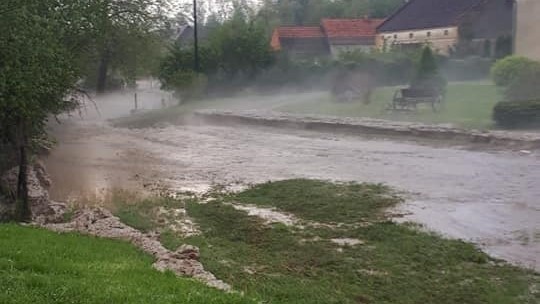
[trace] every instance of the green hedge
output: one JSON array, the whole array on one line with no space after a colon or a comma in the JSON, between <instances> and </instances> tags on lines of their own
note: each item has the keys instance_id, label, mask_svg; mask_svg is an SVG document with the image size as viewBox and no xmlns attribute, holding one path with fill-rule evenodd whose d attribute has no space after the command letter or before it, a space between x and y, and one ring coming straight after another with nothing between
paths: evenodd
<instances>
[{"instance_id":1,"label":"green hedge","mask_svg":"<svg viewBox=\"0 0 540 304\"><path fill-rule=\"evenodd\" d=\"M504 127L519 127L540 126L540 100L532 100L530 101L505 101L497 103L495 107L494 106L493 118L497 125Z\"/></svg>"}]
</instances>

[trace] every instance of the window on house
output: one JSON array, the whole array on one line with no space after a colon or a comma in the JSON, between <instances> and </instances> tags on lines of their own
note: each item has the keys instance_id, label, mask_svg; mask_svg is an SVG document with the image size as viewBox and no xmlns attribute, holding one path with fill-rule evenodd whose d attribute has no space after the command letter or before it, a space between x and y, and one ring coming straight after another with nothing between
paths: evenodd
<instances>
[{"instance_id":1,"label":"window on house","mask_svg":"<svg viewBox=\"0 0 540 304\"><path fill-rule=\"evenodd\" d=\"M427 37L431 37L431 33L429 30L427 33Z\"/></svg>"},{"instance_id":2,"label":"window on house","mask_svg":"<svg viewBox=\"0 0 540 304\"><path fill-rule=\"evenodd\" d=\"M396 39L397 39L398 35L396 34L394 34L393 38Z\"/></svg>"},{"instance_id":3,"label":"window on house","mask_svg":"<svg viewBox=\"0 0 540 304\"><path fill-rule=\"evenodd\" d=\"M411 32L409 35L409 38L413 38L414 36L413 32L412 34Z\"/></svg>"},{"instance_id":4,"label":"window on house","mask_svg":"<svg viewBox=\"0 0 540 304\"><path fill-rule=\"evenodd\" d=\"M446 37L449 33L449 31L448 30L444 30L444 34Z\"/></svg>"}]
</instances>

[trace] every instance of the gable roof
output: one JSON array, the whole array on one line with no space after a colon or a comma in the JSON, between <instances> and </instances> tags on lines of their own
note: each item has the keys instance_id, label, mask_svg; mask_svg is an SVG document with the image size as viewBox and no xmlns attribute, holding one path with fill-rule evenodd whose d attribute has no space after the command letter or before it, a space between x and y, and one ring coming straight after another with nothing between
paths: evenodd
<instances>
[{"instance_id":1,"label":"gable roof","mask_svg":"<svg viewBox=\"0 0 540 304\"><path fill-rule=\"evenodd\" d=\"M305 41L300 44L305 45L311 45L315 48L320 48L321 45L324 45L324 41L326 37L320 26L282 26L274 29L274 31L272 34L272 39L270 45L272 49L277 51L281 50L283 43L294 44L299 44L294 42Z\"/></svg>"},{"instance_id":2,"label":"gable roof","mask_svg":"<svg viewBox=\"0 0 540 304\"><path fill-rule=\"evenodd\" d=\"M279 27L275 29L280 38L315 38L326 37L322 30L319 26L309 27L304 27L298 26L300 27Z\"/></svg>"},{"instance_id":3,"label":"gable roof","mask_svg":"<svg viewBox=\"0 0 540 304\"><path fill-rule=\"evenodd\" d=\"M378 27L378 32L386 32L401 31L415 29L422 29L446 27L457 25L461 16L473 7L479 4L482 0L410 0Z\"/></svg>"},{"instance_id":4,"label":"gable roof","mask_svg":"<svg viewBox=\"0 0 540 304\"><path fill-rule=\"evenodd\" d=\"M324 31L328 38L339 38L364 37L375 36L377 27L385 20L383 19L322 19L321 24Z\"/></svg>"}]
</instances>

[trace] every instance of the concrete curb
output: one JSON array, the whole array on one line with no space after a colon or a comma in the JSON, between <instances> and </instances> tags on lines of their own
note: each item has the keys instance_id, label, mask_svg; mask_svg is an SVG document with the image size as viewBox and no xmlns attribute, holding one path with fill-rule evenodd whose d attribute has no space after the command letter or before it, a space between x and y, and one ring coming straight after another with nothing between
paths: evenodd
<instances>
[{"instance_id":1,"label":"concrete curb","mask_svg":"<svg viewBox=\"0 0 540 304\"><path fill-rule=\"evenodd\" d=\"M416 138L472 144L480 144L503 148L536 150L540 148L540 133L515 131L484 131L456 128L450 125L435 125L406 122L400 122L368 118L355 118L326 116L300 115L269 111L243 111L201 110L194 113L197 118L209 123L236 124L246 124L285 128L292 128L309 130L338 132L350 134L365 135L383 135Z\"/></svg>"}]
</instances>

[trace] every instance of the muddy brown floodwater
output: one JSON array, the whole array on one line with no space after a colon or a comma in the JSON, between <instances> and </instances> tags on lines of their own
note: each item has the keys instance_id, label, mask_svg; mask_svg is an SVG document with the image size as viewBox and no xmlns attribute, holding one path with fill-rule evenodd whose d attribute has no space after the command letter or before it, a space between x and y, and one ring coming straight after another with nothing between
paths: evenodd
<instances>
[{"instance_id":1,"label":"muddy brown floodwater","mask_svg":"<svg viewBox=\"0 0 540 304\"><path fill-rule=\"evenodd\" d=\"M117 103L117 111L110 115L65 118L63 124L53 128L59 144L45 162L55 183L50 193L57 201L84 195L98 195L111 189L141 190L158 185L175 190L205 191L214 184L238 185L293 178L310 178L348 181L385 183L405 192L406 202L395 211L405 215L398 220L413 220L447 236L472 241L494 256L540 271L540 156L538 152L525 153L510 151L473 151L456 147L435 147L381 138L377 139L348 135L248 126L187 125L140 129L125 129L115 128L104 122L104 118L128 114L132 99L128 95L108 96ZM157 93L152 98L148 97L147 107L157 107L161 96ZM109 107L99 101L100 109Z\"/></svg>"}]
</instances>

